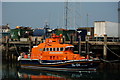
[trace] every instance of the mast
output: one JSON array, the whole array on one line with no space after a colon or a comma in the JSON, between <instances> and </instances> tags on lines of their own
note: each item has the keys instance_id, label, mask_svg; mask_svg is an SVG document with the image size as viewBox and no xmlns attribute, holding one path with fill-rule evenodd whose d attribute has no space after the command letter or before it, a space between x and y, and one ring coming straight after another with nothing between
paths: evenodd
<instances>
[{"instance_id":1,"label":"mast","mask_svg":"<svg viewBox=\"0 0 120 80\"><path fill-rule=\"evenodd\" d=\"M67 21L68 23L67 17L68 19L68 0L66 0L65 5L65 26L67 30L68 24Z\"/></svg>"},{"instance_id":2,"label":"mast","mask_svg":"<svg viewBox=\"0 0 120 80\"><path fill-rule=\"evenodd\" d=\"M44 38L45 40L48 35L48 31L49 27L47 20L46 19L44 29L45 33Z\"/></svg>"},{"instance_id":3,"label":"mast","mask_svg":"<svg viewBox=\"0 0 120 80\"><path fill-rule=\"evenodd\" d=\"M88 27L88 12L87 15L87 26L85 27Z\"/></svg>"}]
</instances>

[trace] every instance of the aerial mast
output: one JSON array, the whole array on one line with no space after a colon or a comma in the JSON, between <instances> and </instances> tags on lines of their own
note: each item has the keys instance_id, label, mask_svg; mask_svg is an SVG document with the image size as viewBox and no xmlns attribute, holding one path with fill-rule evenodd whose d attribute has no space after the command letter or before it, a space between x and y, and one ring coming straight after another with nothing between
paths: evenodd
<instances>
[{"instance_id":1,"label":"aerial mast","mask_svg":"<svg viewBox=\"0 0 120 80\"><path fill-rule=\"evenodd\" d=\"M66 0L65 5L65 26L67 30L68 24L67 22L69 21L67 20L68 18L68 0Z\"/></svg>"},{"instance_id":2,"label":"aerial mast","mask_svg":"<svg viewBox=\"0 0 120 80\"><path fill-rule=\"evenodd\" d=\"M89 16L87 12L87 26L85 27L88 27L88 16Z\"/></svg>"}]
</instances>

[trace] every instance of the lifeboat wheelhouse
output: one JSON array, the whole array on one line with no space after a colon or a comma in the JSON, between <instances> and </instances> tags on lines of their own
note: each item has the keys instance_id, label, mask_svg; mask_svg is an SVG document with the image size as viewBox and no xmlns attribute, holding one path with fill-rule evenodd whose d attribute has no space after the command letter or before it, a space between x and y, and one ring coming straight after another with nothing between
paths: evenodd
<instances>
[{"instance_id":1,"label":"lifeboat wheelhouse","mask_svg":"<svg viewBox=\"0 0 120 80\"><path fill-rule=\"evenodd\" d=\"M51 38L47 38L45 42L40 44L37 46L33 48L32 49L31 55L31 59L35 59L46 60L80 60L81 58L79 54L74 54L73 50L74 46L70 44L62 44L62 40L60 39L62 39L62 35L58 36L54 34L53 34Z\"/></svg>"}]
</instances>

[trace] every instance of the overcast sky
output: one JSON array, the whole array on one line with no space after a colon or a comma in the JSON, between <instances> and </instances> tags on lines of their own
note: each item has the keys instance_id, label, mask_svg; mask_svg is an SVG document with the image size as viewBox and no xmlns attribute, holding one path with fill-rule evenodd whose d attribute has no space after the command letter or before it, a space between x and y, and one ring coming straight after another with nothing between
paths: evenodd
<instances>
[{"instance_id":1,"label":"overcast sky","mask_svg":"<svg viewBox=\"0 0 120 80\"><path fill-rule=\"evenodd\" d=\"M0 0L3 2L63 2L67 1L72 2L116 2L120 1L120 0Z\"/></svg>"},{"instance_id":2,"label":"overcast sky","mask_svg":"<svg viewBox=\"0 0 120 80\"><path fill-rule=\"evenodd\" d=\"M64 6L65 6L64 2L3 2L2 5L2 24L6 24L8 23L13 28L18 25L29 26L33 27L34 28L40 27L44 27L45 22L47 21L49 25L53 28L56 28L58 26L59 28L63 27L63 29L65 24L64 17ZM87 22L88 24L88 26L93 26L93 22L96 21L107 21L118 22L118 2L75 2L73 3L69 3L68 18L68 24L69 28L74 28L82 26L87 26ZM87 16L88 13L88 18Z\"/></svg>"}]
</instances>

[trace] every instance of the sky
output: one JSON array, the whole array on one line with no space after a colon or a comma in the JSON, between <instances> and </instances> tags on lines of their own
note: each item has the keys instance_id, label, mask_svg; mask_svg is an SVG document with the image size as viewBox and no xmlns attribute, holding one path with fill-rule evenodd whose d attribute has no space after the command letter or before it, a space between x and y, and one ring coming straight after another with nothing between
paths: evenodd
<instances>
[{"instance_id":1,"label":"sky","mask_svg":"<svg viewBox=\"0 0 120 80\"><path fill-rule=\"evenodd\" d=\"M63 2L67 1L72 2L118 2L120 0L0 0L3 2Z\"/></svg>"},{"instance_id":2,"label":"sky","mask_svg":"<svg viewBox=\"0 0 120 80\"><path fill-rule=\"evenodd\" d=\"M30 26L34 28L40 28L44 27L46 21L50 26L52 28L65 28L65 18L64 20L65 3L63 2L2 2L2 24L9 24L11 28L15 28L15 26ZM68 9L68 27L69 29L73 29L78 27L89 26L93 26L94 21L107 21L118 22L118 2L69 2Z\"/></svg>"},{"instance_id":3,"label":"sky","mask_svg":"<svg viewBox=\"0 0 120 80\"><path fill-rule=\"evenodd\" d=\"M0 1L0 24L2 24L2 3Z\"/></svg>"}]
</instances>

